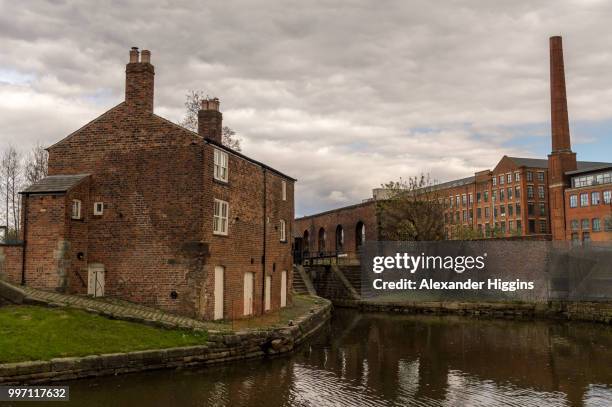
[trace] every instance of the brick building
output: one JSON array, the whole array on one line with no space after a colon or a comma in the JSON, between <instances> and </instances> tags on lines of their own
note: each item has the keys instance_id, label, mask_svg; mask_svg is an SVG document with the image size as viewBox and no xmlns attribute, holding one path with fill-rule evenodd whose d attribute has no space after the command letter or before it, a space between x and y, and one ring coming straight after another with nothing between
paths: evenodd
<instances>
[{"instance_id":1,"label":"brick building","mask_svg":"<svg viewBox=\"0 0 612 407\"><path fill-rule=\"evenodd\" d=\"M192 132L153 113L154 69L149 51L132 48L126 70L125 100L49 148L49 176L23 192L23 245L14 249L3 248L5 258L18 257L12 252L21 250L21 268L5 260L2 268L9 279L38 288L72 293L113 296L204 319L235 318L277 309L291 302L292 267L291 234L294 212L294 179L270 167L223 146L221 142L222 116L217 98L203 101L198 117L198 133Z\"/></svg>"},{"instance_id":2,"label":"brick building","mask_svg":"<svg viewBox=\"0 0 612 407\"><path fill-rule=\"evenodd\" d=\"M552 150L547 159L512 157L504 156L493 169L478 171L472 176L435 185L436 194L444 209L444 220L446 236L450 239L461 239L469 229L472 236L504 238L517 237L562 240L612 240L610 195L612 188L610 177L612 164L608 163L576 161L576 155L571 149L561 37L550 37L551 131ZM373 237L379 235L375 201L386 199L388 191L381 189L374 189L372 198L364 203L295 219L295 235L298 243L307 241L306 235L310 240L307 246L321 248L320 236L324 237L326 251L337 250L342 253L354 254L356 246L332 244L343 239L336 231L351 230L365 218L371 226L368 230ZM575 204L578 196L580 205Z\"/></svg>"}]
</instances>

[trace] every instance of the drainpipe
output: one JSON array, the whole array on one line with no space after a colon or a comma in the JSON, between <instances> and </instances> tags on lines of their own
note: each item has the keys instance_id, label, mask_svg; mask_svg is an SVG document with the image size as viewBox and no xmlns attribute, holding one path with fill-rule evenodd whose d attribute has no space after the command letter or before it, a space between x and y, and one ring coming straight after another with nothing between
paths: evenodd
<instances>
[{"instance_id":1,"label":"drainpipe","mask_svg":"<svg viewBox=\"0 0 612 407\"><path fill-rule=\"evenodd\" d=\"M263 244L262 267L262 316L265 312L265 304L266 266L266 247L267 225L267 172L266 168L263 168L263 183L264 181L263 190Z\"/></svg>"},{"instance_id":2,"label":"drainpipe","mask_svg":"<svg viewBox=\"0 0 612 407\"><path fill-rule=\"evenodd\" d=\"M27 236L27 226L28 204L28 200L29 194L24 192L23 196L24 200L23 211L24 209L23 226L23 231L22 254L22 263L21 284L22 286L26 284L26 258Z\"/></svg>"}]
</instances>

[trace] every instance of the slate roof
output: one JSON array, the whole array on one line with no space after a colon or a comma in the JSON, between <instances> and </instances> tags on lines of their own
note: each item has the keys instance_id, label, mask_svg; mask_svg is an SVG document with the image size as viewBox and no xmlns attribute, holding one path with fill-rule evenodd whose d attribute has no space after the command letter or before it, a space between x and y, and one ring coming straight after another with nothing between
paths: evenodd
<instances>
[{"instance_id":1,"label":"slate roof","mask_svg":"<svg viewBox=\"0 0 612 407\"><path fill-rule=\"evenodd\" d=\"M73 175L60 175L48 176L37 182L20 193L32 194L45 193L54 193L65 192L71 189L80 183L85 178L89 176L89 174L77 174Z\"/></svg>"},{"instance_id":2,"label":"slate roof","mask_svg":"<svg viewBox=\"0 0 612 407\"><path fill-rule=\"evenodd\" d=\"M507 157L517 164L517 166L522 166L536 168L548 168L548 160L546 159L527 158L515 157ZM583 170L592 169L595 167L610 165L612 165L611 163L581 161L577 161L578 170Z\"/></svg>"},{"instance_id":3,"label":"slate roof","mask_svg":"<svg viewBox=\"0 0 612 407\"><path fill-rule=\"evenodd\" d=\"M576 170L566 172L566 174L571 175L573 175L583 173L600 170L604 170L607 169L612 168L612 163L599 163L600 165L584 168L580 168L580 167Z\"/></svg>"}]
</instances>

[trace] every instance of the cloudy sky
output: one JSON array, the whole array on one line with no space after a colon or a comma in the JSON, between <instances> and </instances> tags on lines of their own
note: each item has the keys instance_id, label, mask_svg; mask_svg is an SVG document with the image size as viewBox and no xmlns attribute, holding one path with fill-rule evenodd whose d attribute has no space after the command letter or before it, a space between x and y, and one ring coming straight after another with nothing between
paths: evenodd
<instances>
[{"instance_id":1,"label":"cloudy sky","mask_svg":"<svg viewBox=\"0 0 612 407\"><path fill-rule=\"evenodd\" d=\"M0 0L0 143L26 151L38 142L48 146L124 99L124 68L131 45L151 50L156 72L155 112L177 123L183 117L185 93L196 88L221 99L225 122L243 138L243 152L297 178L296 215L303 215L361 201L383 182L424 172L441 181L470 175L476 170L492 168L504 154L544 158L549 151L548 36L563 35L573 143L580 160L610 161L612 118L612 2L588 0L560 1L435 1L426 0L246 1L67 2L62 0L17 2Z\"/></svg>"}]
</instances>

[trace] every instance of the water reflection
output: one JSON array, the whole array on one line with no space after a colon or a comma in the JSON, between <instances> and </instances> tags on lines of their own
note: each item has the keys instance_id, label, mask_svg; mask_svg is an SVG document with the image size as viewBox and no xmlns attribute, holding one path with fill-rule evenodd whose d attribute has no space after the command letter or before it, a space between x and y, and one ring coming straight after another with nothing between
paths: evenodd
<instances>
[{"instance_id":1,"label":"water reflection","mask_svg":"<svg viewBox=\"0 0 612 407\"><path fill-rule=\"evenodd\" d=\"M401 406L406 405L429 406L473 406L514 405L519 406L612 405L612 327L577 323L480 320L458 317L393 316L381 314L362 314L337 309L330 328L290 358L239 363L228 366L179 371L161 371L124 376L70 382L73 404L92 406L167 406L171 405L192 406Z\"/></svg>"}]
</instances>

